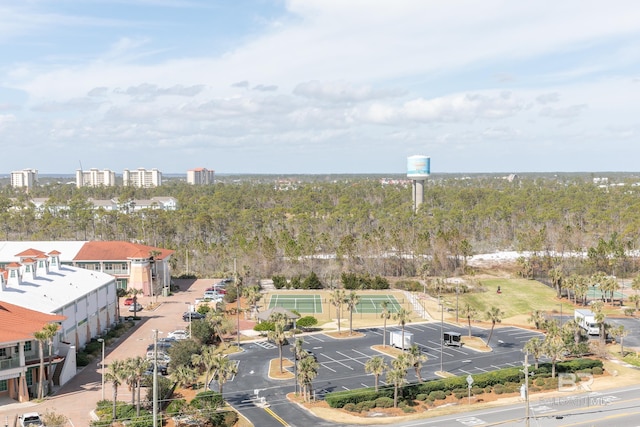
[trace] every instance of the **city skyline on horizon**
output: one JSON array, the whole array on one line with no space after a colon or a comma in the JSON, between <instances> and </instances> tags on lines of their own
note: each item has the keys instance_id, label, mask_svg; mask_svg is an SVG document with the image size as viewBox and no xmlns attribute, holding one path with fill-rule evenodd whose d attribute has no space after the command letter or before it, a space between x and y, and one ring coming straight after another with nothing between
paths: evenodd
<instances>
[{"instance_id":1,"label":"city skyline on horizon","mask_svg":"<svg viewBox=\"0 0 640 427\"><path fill-rule=\"evenodd\" d=\"M404 174L407 156L419 154L434 158L432 173L528 173L633 171L640 152L636 99L640 96L640 52L635 48L640 38L640 3L624 0L603 3L565 2L505 3L498 0L450 2L403 0L373 3L363 0L248 0L244 3L200 0L105 2L15 2L0 0L0 44L4 52L0 71L0 145L13 170L32 168L45 175L75 169L95 157L115 171L140 163L173 175L195 163L215 164L216 174Z\"/></svg>"}]
</instances>

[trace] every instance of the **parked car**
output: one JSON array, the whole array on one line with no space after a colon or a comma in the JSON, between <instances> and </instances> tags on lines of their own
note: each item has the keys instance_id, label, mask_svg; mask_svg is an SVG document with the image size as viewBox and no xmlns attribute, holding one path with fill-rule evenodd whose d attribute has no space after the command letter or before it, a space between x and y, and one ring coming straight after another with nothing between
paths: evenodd
<instances>
[{"instance_id":1,"label":"parked car","mask_svg":"<svg viewBox=\"0 0 640 427\"><path fill-rule=\"evenodd\" d=\"M163 345L170 346L174 344L178 341L176 338L167 336L169 337L163 337L158 339L158 343Z\"/></svg>"},{"instance_id":2,"label":"parked car","mask_svg":"<svg viewBox=\"0 0 640 427\"><path fill-rule=\"evenodd\" d=\"M168 338L176 340L183 340L188 338L188 334L187 331L183 330L174 330L167 335L167 339Z\"/></svg>"},{"instance_id":3,"label":"parked car","mask_svg":"<svg viewBox=\"0 0 640 427\"><path fill-rule=\"evenodd\" d=\"M186 312L182 314L183 321L191 321L195 320L204 319L206 316L204 314L197 312L193 311L195 312Z\"/></svg>"},{"instance_id":4,"label":"parked car","mask_svg":"<svg viewBox=\"0 0 640 427\"><path fill-rule=\"evenodd\" d=\"M125 306L129 306L133 304L134 302L134 298L129 297L124 300L124 304Z\"/></svg>"},{"instance_id":5,"label":"parked car","mask_svg":"<svg viewBox=\"0 0 640 427\"><path fill-rule=\"evenodd\" d=\"M155 359L159 365L167 365L170 363L171 359L170 357L166 352L158 350L157 352L157 356ZM146 359L152 362L153 364L154 358L154 351L147 351L146 355Z\"/></svg>"},{"instance_id":6,"label":"parked car","mask_svg":"<svg viewBox=\"0 0 640 427\"><path fill-rule=\"evenodd\" d=\"M132 312L136 311L142 311L143 309L143 308L142 304L138 303L137 303L130 305L128 311Z\"/></svg>"},{"instance_id":7,"label":"parked car","mask_svg":"<svg viewBox=\"0 0 640 427\"><path fill-rule=\"evenodd\" d=\"M19 416L19 427L46 427L39 413L35 412L29 412Z\"/></svg>"},{"instance_id":8,"label":"parked car","mask_svg":"<svg viewBox=\"0 0 640 427\"><path fill-rule=\"evenodd\" d=\"M203 296L205 299L209 299L214 300L220 298L222 298L221 297L218 292L214 291L205 291Z\"/></svg>"},{"instance_id":9,"label":"parked car","mask_svg":"<svg viewBox=\"0 0 640 427\"><path fill-rule=\"evenodd\" d=\"M168 375L168 370L166 365L158 364L157 367L157 372L164 376ZM147 368L147 369L144 374L145 375L153 375L153 367L154 369L153 363L150 363Z\"/></svg>"}]
</instances>

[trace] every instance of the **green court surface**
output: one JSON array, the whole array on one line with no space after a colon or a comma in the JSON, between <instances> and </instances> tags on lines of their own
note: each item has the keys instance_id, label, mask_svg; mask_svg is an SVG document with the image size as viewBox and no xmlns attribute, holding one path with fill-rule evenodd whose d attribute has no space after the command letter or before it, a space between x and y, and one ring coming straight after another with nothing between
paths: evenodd
<instances>
[{"instance_id":1,"label":"green court surface","mask_svg":"<svg viewBox=\"0 0 640 427\"><path fill-rule=\"evenodd\" d=\"M269 308L280 307L290 310L295 310L301 313L310 314L321 313L323 312L322 305L322 298L319 294L303 295L287 295L275 294L270 297L269 304Z\"/></svg>"},{"instance_id":2,"label":"green court surface","mask_svg":"<svg viewBox=\"0 0 640 427\"><path fill-rule=\"evenodd\" d=\"M392 295L359 295L359 302L355 308L354 313L369 314L377 314L382 312L382 302L386 302L388 311L391 313L395 313L399 311L401 307L401 303Z\"/></svg>"},{"instance_id":3,"label":"green court surface","mask_svg":"<svg viewBox=\"0 0 640 427\"><path fill-rule=\"evenodd\" d=\"M318 314L324 312L323 305L327 305L326 309L332 309L329 305L328 296L323 297L319 294L295 295L273 294L269 300L268 308L281 307L290 310L295 310L302 314ZM400 301L393 295L370 295L364 294L359 296L359 301L354 310L354 313L365 314L378 314L382 312L382 302L386 302L389 313L397 313L403 305L404 301ZM342 307L343 311L347 309L346 302Z\"/></svg>"},{"instance_id":4,"label":"green court surface","mask_svg":"<svg viewBox=\"0 0 640 427\"><path fill-rule=\"evenodd\" d=\"M600 289L591 287L587 292L586 297L587 300L601 300L603 297L603 293ZM620 292L614 290L614 294L613 299L620 299L620 300L624 298L624 294ZM607 298L610 298L610 294L611 293L607 292Z\"/></svg>"}]
</instances>

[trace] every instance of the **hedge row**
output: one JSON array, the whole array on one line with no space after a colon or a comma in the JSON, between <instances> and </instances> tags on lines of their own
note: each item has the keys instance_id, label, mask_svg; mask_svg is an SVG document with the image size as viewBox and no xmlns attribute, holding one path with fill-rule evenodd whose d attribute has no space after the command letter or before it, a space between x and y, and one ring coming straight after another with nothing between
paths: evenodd
<instances>
[{"instance_id":1,"label":"hedge row","mask_svg":"<svg viewBox=\"0 0 640 427\"><path fill-rule=\"evenodd\" d=\"M431 395L435 392L454 392L468 388L466 380L467 376L459 376L406 385L401 390L401 399L413 400ZM361 402L374 401L380 397L393 397L394 387L383 387L377 392L372 388L342 391L326 394L325 399L331 408L340 408L349 403L356 405ZM522 369L513 367L480 374L472 375L474 389L489 389L497 385L505 385L509 383L520 383L525 378ZM597 369L593 372L602 370L602 361L591 359L577 359L569 361L556 363L556 373L569 373ZM535 370L531 368L534 378L548 376L551 371L551 363L543 363Z\"/></svg>"}]
</instances>

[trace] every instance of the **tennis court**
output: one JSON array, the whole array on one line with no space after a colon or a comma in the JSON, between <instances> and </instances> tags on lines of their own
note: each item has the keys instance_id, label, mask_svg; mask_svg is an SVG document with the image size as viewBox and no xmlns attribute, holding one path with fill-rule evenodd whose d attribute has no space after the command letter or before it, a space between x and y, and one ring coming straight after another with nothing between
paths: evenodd
<instances>
[{"instance_id":1,"label":"tennis court","mask_svg":"<svg viewBox=\"0 0 640 427\"><path fill-rule=\"evenodd\" d=\"M391 313L397 313L403 305L397 299L394 295L359 295L359 302L355 308L354 313L371 314L377 314L382 312L382 303L387 302L387 310Z\"/></svg>"},{"instance_id":2,"label":"tennis court","mask_svg":"<svg viewBox=\"0 0 640 427\"><path fill-rule=\"evenodd\" d=\"M276 307L281 307L290 310L295 310L301 313L310 314L323 313L322 304L322 298L319 294L303 295L287 295L275 294L270 297L269 304L269 309Z\"/></svg>"},{"instance_id":3,"label":"tennis court","mask_svg":"<svg viewBox=\"0 0 640 427\"><path fill-rule=\"evenodd\" d=\"M599 300L603 299L604 294L600 288L598 288L590 287L587 292L586 299L589 300ZM624 298L624 294L618 291L614 291L614 295L613 298L616 299L622 300ZM607 298L610 298L610 294L611 293L607 292Z\"/></svg>"}]
</instances>

